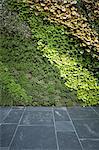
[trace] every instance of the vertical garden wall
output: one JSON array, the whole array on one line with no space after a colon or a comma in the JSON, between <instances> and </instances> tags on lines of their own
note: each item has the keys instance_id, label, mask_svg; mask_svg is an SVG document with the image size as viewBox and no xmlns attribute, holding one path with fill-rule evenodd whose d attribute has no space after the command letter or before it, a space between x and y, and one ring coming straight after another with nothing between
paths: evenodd
<instances>
[{"instance_id":1,"label":"vertical garden wall","mask_svg":"<svg viewBox=\"0 0 99 150\"><path fill-rule=\"evenodd\" d=\"M99 28L98 20L97 22L99 13L98 6L99 5L98 1L76 0L66 0L62 1L54 0L13 0L11 1L5 1L2 5L1 37L0 44L0 48L1 60L0 65L1 93L1 97L0 105L46 105L44 106L54 105L58 106L62 105L72 105L78 103L82 105L95 105L99 104L99 88L98 83L99 73L98 75L99 57L98 53L99 51L99 33L98 26Z\"/></svg>"}]
</instances>

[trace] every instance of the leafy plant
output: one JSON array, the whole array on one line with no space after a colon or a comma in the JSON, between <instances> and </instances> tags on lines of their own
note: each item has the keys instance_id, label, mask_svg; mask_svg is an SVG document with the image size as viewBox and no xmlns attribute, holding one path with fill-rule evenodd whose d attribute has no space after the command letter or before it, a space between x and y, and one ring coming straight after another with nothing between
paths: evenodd
<instances>
[{"instance_id":1,"label":"leafy plant","mask_svg":"<svg viewBox=\"0 0 99 150\"><path fill-rule=\"evenodd\" d=\"M24 90L20 85L21 84L16 83L13 77L11 77L10 72L9 74L8 68L3 65L4 64L0 62L0 68L1 66L0 71L0 81L3 86L2 85L3 89L6 89L10 95L11 94L14 98L14 99L18 101L18 103L24 105L28 103L31 99L31 97L27 95L26 90L25 92L25 88ZM1 102L2 104L2 101Z\"/></svg>"},{"instance_id":2,"label":"leafy plant","mask_svg":"<svg viewBox=\"0 0 99 150\"><path fill-rule=\"evenodd\" d=\"M1 49L0 47L1 70L0 74L1 78L1 82L2 94L6 100L3 99L2 100L1 105L7 105L11 104L18 105L35 105L33 106L42 105L47 106L58 105L56 106L63 105L73 103L78 100L84 104L82 105L94 105L99 104L98 96L99 88L97 84L97 80L94 76L98 77L98 63L97 59L92 57L93 54L97 54L94 48L90 49L90 45L86 47L85 51L81 45L82 41L77 36L73 36L74 28L70 31L69 25L58 25L52 22L52 17L55 10L59 15L65 13L64 8L65 5L70 4L66 9L71 12L72 7L76 8L76 1L69 1L65 4L60 2L58 3L46 0L41 2L42 1L37 0L29 2L30 6L28 4L21 2L24 0L18 1L15 0L11 1L6 1L10 12L14 12L16 15L16 22L12 15L10 15L14 29L10 27L9 31L9 26L5 26L5 33L3 27L2 34L0 41ZM7 101L8 97L12 96L11 97L11 103ZM48 6L48 10L44 10L45 5ZM78 10L76 14L70 14L74 16L78 13ZM36 6L41 6L37 9ZM49 9L51 6L51 12ZM57 8L60 11L58 13ZM58 18L62 21L63 19ZM22 25L24 21L24 26ZM20 25L20 29L18 28ZM22 26L22 30L20 30ZM89 33L89 27L88 30Z\"/></svg>"},{"instance_id":3,"label":"leafy plant","mask_svg":"<svg viewBox=\"0 0 99 150\"><path fill-rule=\"evenodd\" d=\"M58 25L54 26L51 23L48 27L48 23L46 23L44 24L39 17L35 17L35 15L31 16L31 20L29 17L29 21L31 29L34 28L36 29L34 30L32 30L33 35L32 36L33 39L38 39L38 45L37 49L43 51L44 55L43 56L48 58L52 65L55 64L53 65L57 66L60 71L61 77L65 79L65 86L69 88L77 91L77 96L80 101L82 100L85 106L86 105L94 105L98 103L98 97L99 87L97 84L97 79L94 78L93 74L89 72L86 68L84 68L81 61L78 61L78 59L84 60L83 59L83 55L82 57L80 53L79 55L80 50L81 52L79 44L76 43L78 42L68 35L66 35L64 28L57 26ZM77 56L78 54L78 58Z\"/></svg>"},{"instance_id":4,"label":"leafy plant","mask_svg":"<svg viewBox=\"0 0 99 150\"><path fill-rule=\"evenodd\" d=\"M94 29L91 29L87 19L84 15L79 12L76 6L77 5L77 1L75 0L74 2L74 0L58 2L57 0L52 0L40 1L41 0L30 1L32 0L28 1L26 0L29 4L32 11L35 11L35 14L38 15L42 12L46 12L46 14L48 18L48 20L56 22L63 25L67 30L67 26L74 37L75 36L81 40L81 45L86 51L92 53L93 55L91 56L99 58L98 56L99 48L98 34L97 33ZM94 3L97 5L99 4Z\"/></svg>"},{"instance_id":5,"label":"leafy plant","mask_svg":"<svg viewBox=\"0 0 99 150\"><path fill-rule=\"evenodd\" d=\"M47 57L51 63L52 64L53 64L59 68L61 77L65 79L65 84L67 88L73 89L77 91L77 95L78 99L83 101L84 104L82 105L94 105L99 104L99 99L98 95L99 91L99 86L97 84L97 80L92 76L88 70L84 68L79 64L75 60L76 59L70 58L71 57L67 54L65 54L63 55L58 53L58 51L54 49L49 48L47 45L43 47L42 48L42 43L38 42L38 48L43 51L45 57ZM78 66L79 65L79 68Z\"/></svg>"}]
</instances>

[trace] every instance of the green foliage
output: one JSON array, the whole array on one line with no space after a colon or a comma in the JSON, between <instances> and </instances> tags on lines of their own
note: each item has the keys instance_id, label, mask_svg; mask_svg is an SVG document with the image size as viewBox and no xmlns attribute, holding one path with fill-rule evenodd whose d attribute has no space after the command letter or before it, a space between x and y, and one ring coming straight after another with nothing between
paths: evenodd
<instances>
[{"instance_id":1,"label":"green foliage","mask_svg":"<svg viewBox=\"0 0 99 150\"><path fill-rule=\"evenodd\" d=\"M50 60L51 64L53 64L59 68L61 76L62 77L65 79L65 84L68 88L73 89L77 91L77 95L78 99L83 101L84 105L94 105L99 104L99 99L98 95L99 91L99 86L97 86L97 82L96 80L90 73L87 69L83 68L82 67L82 66L75 61L76 60L72 58L72 59L66 54L63 55L59 54L57 50L49 48L46 46L42 49L40 49L44 52L44 56L48 58ZM39 43L39 47L37 48L41 48L40 42ZM78 66L79 64L79 68Z\"/></svg>"},{"instance_id":2,"label":"green foliage","mask_svg":"<svg viewBox=\"0 0 99 150\"><path fill-rule=\"evenodd\" d=\"M91 57L90 53L86 52L80 45L80 40L70 34L67 29L62 26L59 26L47 20L45 12L41 13L38 17L38 14L33 14L33 12L29 10L29 7L25 4L13 0L10 5L10 1L8 2L10 7L9 6L10 11L14 10L19 14L18 18L20 21L20 28L21 26L21 22L25 22L29 28L22 28L21 33L19 29L13 31L13 27L10 34L6 34L4 31L0 41L1 49L0 48L1 59L1 81L2 95L6 95L12 98L11 104L20 105L35 105L33 106L42 105L46 106L55 105L64 105L78 100L83 102L83 105L94 105L99 104L98 96L99 88L97 85L97 81L94 75L98 78L97 66L98 68L98 63L96 59ZM9 105L7 98L9 97L5 97L6 101L2 99L1 105ZM17 20L14 24L14 28L17 29ZM25 31L30 34L24 34Z\"/></svg>"},{"instance_id":3,"label":"green foliage","mask_svg":"<svg viewBox=\"0 0 99 150\"><path fill-rule=\"evenodd\" d=\"M92 28L94 28L97 32L99 35L99 1L97 0L93 1L93 0L88 1L90 0L79 0L78 5L78 7L82 14L83 13L85 15Z\"/></svg>"},{"instance_id":4,"label":"green foliage","mask_svg":"<svg viewBox=\"0 0 99 150\"><path fill-rule=\"evenodd\" d=\"M47 17L51 22L55 22L64 25L64 27L68 28L72 35L76 36L79 40L80 38L80 44L87 52L91 53L92 57L96 57L98 60L99 58L98 54L99 50L99 44L98 35L96 31L90 27L90 23L89 25L87 18L81 13L79 11L77 7L77 0L64 1L50 0L43 1L37 0L38 1L34 0L35 1L29 0L31 1L26 0L30 6L30 9L34 12L35 10L35 14L38 15L42 12L46 12ZM96 9L93 10L97 12L96 13L97 19L98 17L98 10L94 10ZM98 9L98 2L95 2L95 4L97 8ZM89 7L89 4L88 5Z\"/></svg>"},{"instance_id":5,"label":"green foliage","mask_svg":"<svg viewBox=\"0 0 99 150\"><path fill-rule=\"evenodd\" d=\"M77 40L67 34L66 36L66 30L63 30L65 29L61 27L56 25L55 26L52 24L48 25L48 21L47 23L44 23L44 21L38 17L36 17L33 15L30 20L30 17L29 19L30 27L31 27L33 35L32 36L33 39L38 39L38 49L42 51L44 55L43 56L48 58L50 62L56 66L57 66L60 71L61 77L65 79L65 84L67 88L73 89L77 91L77 95L78 99L83 101L84 105L94 105L99 103L99 99L98 95L99 91L99 87L97 84L97 79L94 78L93 74L89 72L86 68L84 68L85 65L83 64L84 60L83 59L83 55L80 54L81 51L79 43L77 45ZM88 62L90 67L91 58L92 57L86 56L86 58L89 58L89 63L88 61L87 64L88 66Z\"/></svg>"},{"instance_id":6,"label":"green foliage","mask_svg":"<svg viewBox=\"0 0 99 150\"><path fill-rule=\"evenodd\" d=\"M4 65L8 68L9 68L8 71L5 75L2 70L2 72L1 76L2 84L2 103L0 104L7 105L11 102L8 103L8 95L10 94L9 100L13 99L12 100L11 104L16 105L44 105L59 105L66 105L64 104L70 100L71 101L73 100L71 99L76 99L76 93L71 92L68 88L65 88L64 83L65 82L61 80L59 70L55 67L51 65L49 61L45 58L43 57L43 53L37 49L37 41L35 40L22 39L17 34L15 37L11 37L3 36L2 37L0 45L1 45L1 49L0 53L2 57L1 59ZM9 78L9 83L5 84L8 80ZM6 93L7 97L4 96ZM7 73L7 77L6 76Z\"/></svg>"},{"instance_id":7,"label":"green foliage","mask_svg":"<svg viewBox=\"0 0 99 150\"><path fill-rule=\"evenodd\" d=\"M80 46L80 41L76 38L75 38L70 34L67 31L64 27L56 25L56 24L51 23L45 19L43 20L45 14L41 14L41 15L36 17L34 14L29 18L28 17L28 22L30 25L32 32L32 38L35 39L40 40L45 44L46 44L51 48L57 49L57 50L60 54L64 54L66 53L71 57L75 58L82 66L86 68L90 71L94 73L94 74L97 78L99 77L98 66L99 64L96 58L91 57L91 55L82 48Z\"/></svg>"},{"instance_id":8,"label":"green foliage","mask_svg":"<svg viewBox=\"0 0 99 150\"><path fill-rule=\"evenodd\" d=\"M17 100L19 104L21 104L26 105L24 104L28 103L29 100L31 100L31 97L27 95L26 90L25 92L25 88L24 90L20 85L21 84L16 83L13 77L11 77L10 72L9 74L8 68L3 65L4 64L0 62L0 81L3 86L2 86L4 91L5 88L8 92L10 94L14 97L14 100ZM1 102L2 104L2 100L1 98Z\"/></svg>"}]
</instances>

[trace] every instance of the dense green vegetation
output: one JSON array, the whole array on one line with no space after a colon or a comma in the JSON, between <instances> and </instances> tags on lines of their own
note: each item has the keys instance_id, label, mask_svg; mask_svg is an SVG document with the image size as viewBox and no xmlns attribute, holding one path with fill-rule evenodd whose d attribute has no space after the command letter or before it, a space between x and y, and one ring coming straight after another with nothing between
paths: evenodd
<instances>
[{"instance_id":1,"label":"dense green vegetation","mask_svg":"<svg viewBox=\"0 0 99 150\"><path fill-rule=\"evenodd\" d=\"M99 12L98 10L99 4L98 0L96 0L94 3L93 0L88 1L86 0L48 0L44 1L46 0L23 0L29 4L31 10L34 11L35 11L36 14L41 14L39 13L45 12L47 17L50 21L58 23L62 25L67 29L69 29L69 32L71 32L71 34L79 39L80 39L80 44L87 52L91 53L92 57L97 57L95 58L99 59L98 52L99 54L99 46L98 35L96 31L98 31L97 28L98 24L96 23L94 27L92 22L93 19L93 22L96 22L95 19L96 21L99 17ZM90 19L91 21L89 21Z\"/></svg>"},{"instance_id":2,"label":"dense green vegetation","mask_svg":"<svg viewBox=\"0 0 99 150\"><path fill-rule=\"evenodd\" d=\"M25 39L23 40L18 37L12 37L14 38L8 37L2 37L1 44L2 42L2 47L1 51L3 64L1 68L1 78L4 91L9 93L12 97L11 98L9 97L12 101L11 100L11 104L16 105L44 105L53 105L58 104L58 105L62 104L64 105L66 101L70 100L71 102L73 93L68 90L70 89L66 89L64 85L64 81L61 80L59 70L53 65L51 65L47 58L44 58L42 52L38 51L36 46L38 42L34 41ZM4 93L2 97L2 103L6 102L5 103L9 104L10 103Z\"/></svg>"},{"instance_id":3,"label":"dense green vegetation","mask_svg":"<svg viewBox=\"0 0 99 150\"><path fill-rule=\"evenodd\" d=\"M80 102L84 105L94 105L99 104L99 100L98 96L99 90L98 82L97 77L98 79L98 74L97 69L98 63L97 59L93 58L90 53L89 53L80 47L80 40L70 34L67 29L62 26L58 25L47 20L46 13L41 13L38 15L35 14L35 12L31 11L27 5L22 3L10 3L8 4L10 11L18 12L17 13L16 23L12 15L12 19L14 30L12 27L9 31L8 28L3 26L2 31L0 42L1 48L0 47L1 61L0 67L1 90L1 98L0 105L47 105L45 106L52 105L70 105L76 102ZM21 24L25 21L25 29ZM20 30L18 27L16 26L20 26Z\"/></svg>"}]
</instances>

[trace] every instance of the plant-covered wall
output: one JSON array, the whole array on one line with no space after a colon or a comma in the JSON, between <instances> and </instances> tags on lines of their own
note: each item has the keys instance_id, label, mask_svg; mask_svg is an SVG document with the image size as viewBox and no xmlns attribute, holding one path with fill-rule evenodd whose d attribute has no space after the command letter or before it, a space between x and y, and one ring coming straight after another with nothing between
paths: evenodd
<instances>
[{"instance_id":1,"label":"plant-covered wall","mask_svg":"<svg viewBox=\"0 0 99 150\"><path fill-rule=\"evenodd\" d=\"M64 26L69 28L69 30L72 34L73 35L80 39L81 39L81 45L86 51L91 53L94 56L92 57L96 57L99 59L98 55L99 51L99 44L98 35L96 31L90 27L90 25L86 16L84 16L82 12L81 14L77 6L77 0L42 0L24 0L26 1L30 4L31 10L35 10L35 14L38 15L40 11L41 12L46 12L48 19L48 20L56 22L60 24L64 25ZM93 12L94 11L96 15L92 17L91 16L91 20L93 17L95 21L96 17L98 20L98 14L97 16L98 10L98 8L96 9L98 6L98 2L96 2L94 8ZM90 2L86 1L86 9L87 7L89 12L89 10Z\"/></svg>"},{"instance_id":2,"label":"plant-covered wall","mask_svg":"<svg viewBox=\"0 0 99 150\"><path fill-rule=\"evenodd\" d=\"M7 3L7 7L3 14L1 28L0 51L0 74L1 84L0 88L2 89L2 101L0 101L0 105L38 105L42 105L46 106L53 105L59 106L60 105L67 105L67 103L71 103L80 102L84 105L94 105L99 104L99 92L98 79L99 75L98 70L98 48L97 38L98 36L96 28L92 27L86 15L85 10L82 6L82 1L65 1L65 3L59 1L43 0L28 1L28 3L24 3L23 4L23 0L18 1L16 0L8 0ZM87 37L87 30L93 43L87 41L85 36L82 40L82 36L78 36L78 32L73 32L79 29L79 34L84 32ZM75 18L77 14L80 22L82 19L82 25L87 23L89 28L85 27L80 30L80 26L81 22L75 26ZM63 16L66 12L70 13L70 17L68 22ZM91 45L95 42L97 46ZM56 15L60 15L57 19ZM46 11L44 9L46 5ZM74 7L74 10L71 9ZM10 101L8 98L9 95ZM85 20L84 22L83 17ZM51 18L54 17L54 19Z\"/></svg>"},{"instance_id":3,"label":"plant-covered wall","mask_svg":"<svg viewBox=\"0 0 99 150\"><path fill-rule=\"evenodd\" d=\"M22 88L20 84L16 83L15 80L11 74L6 66L4 66L4 64L0 62L0 82L3 86L4 91L5 89L9 92L8 93L12 95L12 97L17 97L15 98L19 99L18 104L25 105L29 102L30 99L31 101L31 96L27 95L27 94L26 90Z\"/></svg>"},{"instance_id":4,"label":"plant-covered wall","mask_svg":"<svg viewBox=\"0 0 99 150\"><path fill-rule=\"evenodd\" d=\"M99 35L99 1L97 0L79 0L78 2L78 6L79 10L81 10L81 14L82 12L84 16L85 15L92 28L94 28L98 33Z\"/></svg>"},{"instance_id":5,"label":"plant-covered wall","mask_svg":"<svg viewBox=\"0 0 99 150\"><path fill-rule=\"evenodd\" d=\"M71 89L71 90L75 90L77 93L77 98L84 103L82 104L85 105L94 105L98 103L99 103L99 99L98 95L99 91L99 87L97 84L97 79L95 78L94 77L92 72L88 71L88 69L86 69L83 63L80 62L83 60L83 56L79 55L80 47L79 43L77 46L77 39L73 39L67 35L65 33L65 29L59 26L53 26L53 24L52 23L49 27L46 22L45 25L41 17L37 17L34 15L32 15L29 20L31 29L33 29L32 31L32 35L33 39L37 39L38 41L38 45L37 49L38 49L43 52L43 56L47 58L50 62L50 63L55 65L60 71L61 78L62 77L65 81L65 86ZM87 64L89 63L88 61Z\"/></svg>"}]
</instances>

